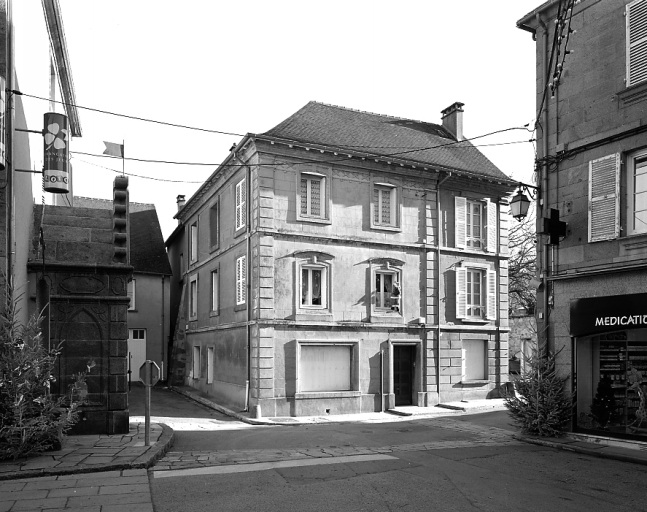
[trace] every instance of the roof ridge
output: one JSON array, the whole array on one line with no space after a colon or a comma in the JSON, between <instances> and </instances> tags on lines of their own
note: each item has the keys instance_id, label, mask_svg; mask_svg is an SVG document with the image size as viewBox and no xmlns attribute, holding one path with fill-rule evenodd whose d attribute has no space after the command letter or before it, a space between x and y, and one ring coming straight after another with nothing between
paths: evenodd
<instances>
[{"instance_id":1,"label":"roof ridge","mask_svg":"<svg viewBox=\"0 0 647 512\"><path fill-rule=\"evenodd\" d=\"M412 121L418 123L430 124L438 126L442 126L442 125L428 121L419 120L400 116L396 116L385 114L381 114L373 112L336 105L318 101L314 100L310 100L311 103L317 104L329 107L337 108L343 110L362 113L391 119Z\"/></svg>"}]
</instances>

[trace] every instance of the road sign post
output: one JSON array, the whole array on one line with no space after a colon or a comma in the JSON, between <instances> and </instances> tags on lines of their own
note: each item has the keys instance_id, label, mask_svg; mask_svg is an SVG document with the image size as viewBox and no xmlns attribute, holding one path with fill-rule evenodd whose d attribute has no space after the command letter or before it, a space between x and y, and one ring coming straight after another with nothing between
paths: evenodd
<instances>
[{"instance_id":1,"label":"road sign post","mask_svg":"<svg viewBox=\"0 0 647 512\"><path fill-rule=\"evenodd\" d=\"M145 407L145 446L150 446L150 414L151 392L151 388L159 381L160 375L160 370L158 366L154 361L146 360L141 366L139 370L139 380L143 383L146 388Z\"/></svg>"}]
</instances>

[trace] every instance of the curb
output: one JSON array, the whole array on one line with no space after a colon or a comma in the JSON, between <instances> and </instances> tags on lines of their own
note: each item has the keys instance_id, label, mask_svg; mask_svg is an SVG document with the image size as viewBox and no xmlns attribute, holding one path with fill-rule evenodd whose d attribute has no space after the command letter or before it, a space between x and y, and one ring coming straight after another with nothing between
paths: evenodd
<instances>
[{"instance_id":1,"label":"curb","mask_svg":"<svg viewBox=\"0 0 647 512\"><path fill-rule=\"evenodd\" d=\"M61 468L46 468L5 473L0 475L0 481L39 477L67 475L72 474L79 474L100 472L131 469L148 469L158 460L164 456L171 447L174 441L174 432L172 428L163 423L156 423L162 427L162 433L156 442L152 450L138 457L131 462L125 463L111 463Z\"/></svg>"},{"instance_id":2,"label":"curb","mask_svg":"<svg viewBox=\"0 0 647 512\"><path fill-rule=\"evenodd\" d=\"M576 447L566 443L522 435L514 433L513 438L526 443L553 448L555 449L588 455L594 457L609 459L643 465L647 465L647 458L634 457L624 453L619 453L616 451L609 453L600 448L588 448L580 445Z\"/></svg>"}]
</instances>

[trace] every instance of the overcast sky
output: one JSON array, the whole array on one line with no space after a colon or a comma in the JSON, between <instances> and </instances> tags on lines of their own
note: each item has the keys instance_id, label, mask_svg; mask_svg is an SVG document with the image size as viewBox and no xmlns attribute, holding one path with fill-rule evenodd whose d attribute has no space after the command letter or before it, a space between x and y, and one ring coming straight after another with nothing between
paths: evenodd
<instances>
[{"instance_id":1,"label":"overcast sky","mask_svg":"<svg viewBox=\"0 0 647 512\"><path fill-rule=\"evenodd\" d=\"M541 0L462 0L456 3L437 0L326 0L248 0L244 2L213 0L60 0L78 106L234 134L225 135L171 127L80 109L83 137L71 140L75 195L112 199L112 183L122 161L78 153L103 154L103 141L125 143L126 158L214 164L208 166L159 164L125 160L125 172L130 175L130 201L155 204L165 239L175 229L176 195L183 194L189 198L227 155L230 147L246 133L264 133L312 100L375 113L440 123L440 111L456 101L464 102L464 133L469 138L535 121L535 45L530 34L516 28L516 21L541 4ZM16 67L22 92L48 97L49 62L46 30L40 0L14 0L16 31ZM509 131L502 135L478 139L482 151L509 177L531 183L535 146L527 141L532 135L523 131ZM24 97L28 128L41 129L43 113L48 110L48 102ZM42 142L36 134L31 141L35 159L42 168Z\"/></svg>"}]
</instances>

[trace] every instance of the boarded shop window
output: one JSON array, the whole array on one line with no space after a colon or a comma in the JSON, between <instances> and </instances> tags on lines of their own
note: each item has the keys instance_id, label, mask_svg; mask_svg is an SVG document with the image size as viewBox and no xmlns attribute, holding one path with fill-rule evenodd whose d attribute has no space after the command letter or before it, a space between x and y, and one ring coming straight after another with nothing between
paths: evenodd
<instances>
[{"instance_id":1,"label":"boarded shop window","mask_svg":"<svg viewBox=\"0 0 647 512\"><path fill-rule=\"evenodd\" d=\"M466 381L483 380L487 380L487 360L486 356L487 342L484 340L463 340L462 357L462 380Z\"/></svg>"},{"instance_id":2,"label":"boarded shop window","mask_svg":"<svg viewBox=\"0 0 647 512\"><path fill-rule=\"evenodd\" d=\"M497 205L488 199L480 200L469 200L464 197L455 197L455 246L459 248L482 249L491 252L496 252L498 247L497 232Z\"/></svg>"},{"instance_id":3,"label":"boarded shop window","mask_svg":"<svg viewBox=\"0 0 647 512\"><path fill-rule=\"evenodd\" d=\"M352 346L348 345L302 345L300 349L299 372L299 390L302 392L351 391Z\"/></svg>"},{"instance_id":4,"label":"boarded shop window","mask_svg":"<svg viewBox=\"0 0 647 512\"><path fill-rule=\"evenodd\" d=\"M620 154L614 154L598 159L589 162L589 221L588 226L589 242L593 242L617 238L619 234L619 188Z\"/></svg>"},{"instance_id":5,"label":"boarded shop window","mask_svg":"<svg viewBox=\"0 0 647 512\"><path fill-rule=\"evenodd\" d=\"M628 4L626 9L626 83L628 87L647 80L647 0L637 0Z\"/></svg>"}]
</instances>

